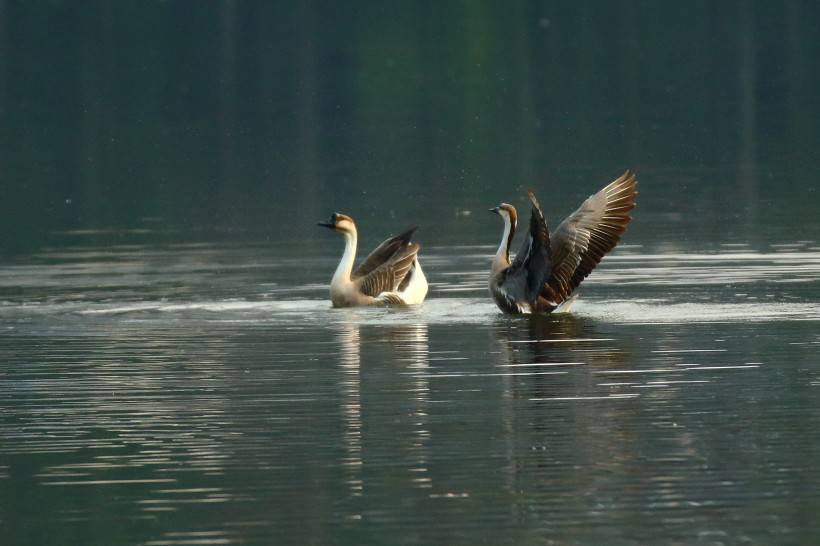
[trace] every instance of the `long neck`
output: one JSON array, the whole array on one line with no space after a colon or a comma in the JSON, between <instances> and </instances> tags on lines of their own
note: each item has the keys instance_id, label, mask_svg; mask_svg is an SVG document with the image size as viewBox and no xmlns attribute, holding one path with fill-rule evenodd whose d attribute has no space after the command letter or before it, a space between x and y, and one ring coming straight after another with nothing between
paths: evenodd
<instances>
[{"instance_id":1,"label":"long neck","mask_svg":"<svg viewBox=\"0 0 820 546\"><path fill-rule=\"evenodd\" d=\"M499 271L509 266L510 265L509 252L509 247L515 232L516 226L512 223L510 218L506 214L503 218L505 223L503 235L500 244L493 260L492 269L494 273Z\"/></svg>"},{"instance_id":2,"label":"long neck","mask_svg":"<svg viewBox=\"0 0 820 546\"><path fill-rule=\"evenodd\" d=\"M355 259L357 246L357 234L355 228L351 231L344 231L343 233L345 240L345 249L341 260L334 274L331 282L331 286L339 286L350 282L350 277Z\"/></svg>"}]
</instances>

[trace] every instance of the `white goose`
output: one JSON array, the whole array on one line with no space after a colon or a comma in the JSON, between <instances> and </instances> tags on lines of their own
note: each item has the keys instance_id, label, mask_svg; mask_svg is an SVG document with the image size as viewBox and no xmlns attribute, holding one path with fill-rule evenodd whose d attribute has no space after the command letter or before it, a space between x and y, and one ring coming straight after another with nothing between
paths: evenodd
<instances>
[{"instance_id":1,"label":"white goose","mask_svg":"<svg viewBox=\"0 0 820 546\"><path fill-rule=\"evenodd\" d=\"M630 212L635 206L637 181L633 173L627 172L590 197L558 226L551 236L539 205L532 192L528 192L532 206L529 233L520 251L511 263L509 256L509 248L517 226L517 213L512 205L504 203L490 210L502 216L505 225L503 237L492 263L489 285L490 294L499 308L506 313L549 313L563 305L562 310L568 310L575 298L575 291L606 254L615 247L631 220Z\"/></svg>"},{"instance_id":2,"label":"white goose","mask_svg":"<svg viewBox=\"0 0 820 546\"><path fill-rule=\"evenodd\" d=\"M409 305L423 303L428 290L428 284L417 258L420 246L410 241L417 227L413 227L400 234L383 241L354 271L353 266L355 260L357 245L357 230L352 217L339 213L333 213L328 221L317 224L329 228L343 235L345 239L345 249L341 260L333 276L330 287L331 300L334 307L364 306L371 305Z\"/></svg>"}]
</instances>

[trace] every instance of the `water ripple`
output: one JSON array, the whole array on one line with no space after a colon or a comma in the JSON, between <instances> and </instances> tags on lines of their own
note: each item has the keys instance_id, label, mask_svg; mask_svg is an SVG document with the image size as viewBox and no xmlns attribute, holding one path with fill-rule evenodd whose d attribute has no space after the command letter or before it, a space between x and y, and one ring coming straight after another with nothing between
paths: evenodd
<instances>
[{"instance_id":1,"label":"water ripple","mask_svg":"<svg viewBox=\"0 0 820 546\"><path fill-rule=\"evenodd\" d=\"M709 541L736 521L761 521L761 529L743 528L756 537L765 537L773 513L788 527L795 502L811 505L820 487L816 459L820 425L816 288L817 252L803 243L758 253L744 247L720 254L652 253L640 247L625 247L589 278L572 313L540 317L511 317L500 314L485 293L488 248L460 248L466 257L453 259L453 249L427 249L432 291L425 305L409 309L330 309L325 275L335 264L325 256L278 260L262 248L186 247L160 251L138 248L60 250L0 270L0 526L23 521L27 535L73 536L106 527L122 534L122 543L154 544L333 543L331 535L354 542L371 533L434 544L433 536L479 529L491 543L588 536L600 544L618 524L640 513L655 536ZM707 534L693 539L693 525Z\"/></svg>"}]
</instances>

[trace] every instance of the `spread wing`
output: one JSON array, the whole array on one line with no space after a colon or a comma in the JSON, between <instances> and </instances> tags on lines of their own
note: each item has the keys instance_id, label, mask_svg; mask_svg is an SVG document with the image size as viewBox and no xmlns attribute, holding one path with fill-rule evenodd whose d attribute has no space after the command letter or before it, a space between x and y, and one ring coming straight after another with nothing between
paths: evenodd
<instances>
[{"instance_id":1,"label":"spread wing","mask_svg":"<svg viewBox=\"0 0 820 546\"><path fill-rule=\"evenodd\" d=\"M406 277L412 267L420 249L419 244L409 243L399 249L385 261L364 275L358 277L353 281L358 284L361 293L374 297L384 292L395 291Z\"/></svg>"},{"instance_id":2,"label":"spread wing","mask_svg":"<svg viewBox=\"0 0 820 546\"><path fill-rule=\"evenodd\" d=\"M606 254L615 247L631 220L629 213L635 206L637 181L634 174L626 171L623 175L584 201L580 208L564 220L553 233L550 248L553 267L543 294L558 303L567 299L597 265Z\"/></svg>"},{"instance_id":3,"label":"spread wing","mask_svg":"<svg viewBox=\"0 0 820 546\"><path fill-rule=\"evenodd\" d=\"M377 268L386 263L405 247L410 244L413 234L417 229L417 225L396 236L388 239L384 241L368 255L366 259L351 273L351 279L355 281L357 279L366 276Z\"/></svg>"},{"instance_id":4,"label":"spread wing","mask_svg":"<svg viewBox=\"0 0 820 546\"><path fill-rule=\"evenodd\" d=\"M550 253L550 235L542 211L533 193L529 191L528 196L532 204L529 230L521 248L509 268L505 271L505 275L499 286L505 296L514 300L532 303L536 300L551 270Z\"/></svg>"}]
</instances>

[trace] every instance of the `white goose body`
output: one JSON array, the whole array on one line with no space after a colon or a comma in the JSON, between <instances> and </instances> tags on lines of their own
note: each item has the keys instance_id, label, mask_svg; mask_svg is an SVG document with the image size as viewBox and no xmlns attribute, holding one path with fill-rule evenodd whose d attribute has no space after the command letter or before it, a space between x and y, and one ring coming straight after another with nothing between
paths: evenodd
<instances>
[{"instance_id":1,"label":"white goose body","mask_svg":"<svg viewBox=\"0 0 820 546\"><path fill-rule=\"evenodd\" d=\"M372 252L358 268L354 269L357 246L357 229L351 217L334 212L329 221L318 225L334 229L345 237L345 249L340 262L331 280L330 291L331 300L334 307L366 306L371 305L413 305L423 303L429 288L417 256L420 249L418 244L410 241L415 228L406 231L398 236L387 239Z\"/></svg>"}]
</instances>

